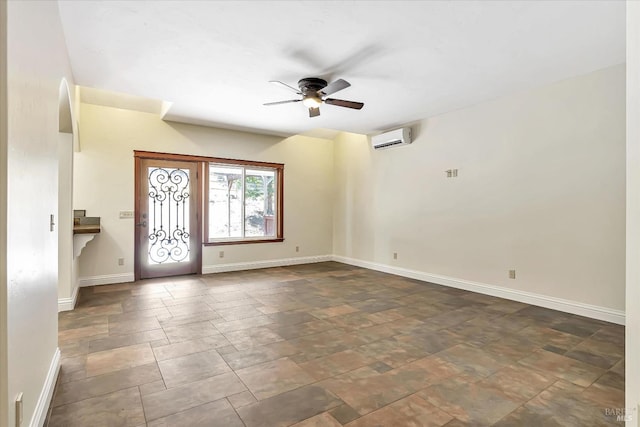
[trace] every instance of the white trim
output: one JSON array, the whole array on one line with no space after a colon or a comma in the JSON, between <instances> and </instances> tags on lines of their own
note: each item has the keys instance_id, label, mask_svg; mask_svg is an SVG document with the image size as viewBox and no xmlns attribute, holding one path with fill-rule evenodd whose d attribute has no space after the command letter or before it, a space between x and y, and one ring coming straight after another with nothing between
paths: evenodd
<instances>
[{"instance_id":1,"label":"white trim","mask_svg":"<svg viewBox=\"0 0 640 427\"><path fill-rule=\"evenodd\" d=\"M59 298L58 301L58 312L66 311L70 311L74 309L77 301L79 286L75 286L75 288L73 294L70 298Z\"/></svg>"},{"instance_id":2,"label":"white trim","mask_svg":"<svg viewBox=\"0 0 640 427\"><path fill-rule=\"evenodd\" d=\"M270 260L234 263L222 264L203 266L202 270L202 274L207 274L225 272L237 271L285 266L331 261L333 257L330 255L323 255L319 256L314 256L291 258Z\"/></svg>"},{"instance_id":3,"label":"white trim","mask_svg":"<svg viewBox=\"0 0 640 427\"><path fill-rule=\"evenodd\" d=\"M135 278L133 271L130 273L115 274L105 275L100 275L96 276L84 277L79 278L78 286L83 287L99 285L134 282Z\"/></svg>"},{"instance_id":4,"label":"white trim","mask_svg":"<svg viewBox=\"0 0 640 427\"><path fill-rule=\"evenodd\" d=\"M583 303L539 294L505 288L497 286L444 276L367 261L335 255L332 256L334 261L374 270L405 277L493 296L570 313L623 325L625 324L625 312L618 310Z\"/></svg>"},{"instance_id":5,"label":"white trim","mask_svg":"<svg viewBox=\"0 0 640 427\"><path fill-rule=\"evenodd\" d=\"M31 419L30 427L39 427L44 425L44 424L54 391L60 368L60 359L61 355L59 347L58 349L57 347L52 359L43 388L38 399L35 410Z\"/></svg>"}]
</instances>

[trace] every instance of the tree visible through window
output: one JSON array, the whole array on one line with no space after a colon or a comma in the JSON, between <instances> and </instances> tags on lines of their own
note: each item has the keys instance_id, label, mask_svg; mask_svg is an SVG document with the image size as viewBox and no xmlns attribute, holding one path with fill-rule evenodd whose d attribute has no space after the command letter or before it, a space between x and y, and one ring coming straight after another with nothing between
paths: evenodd
<instances>
[{"instance_id":1,"label":"tree visible through window","mask_svg":"<svg viewBox=\"0 0 640 427\"><path fill-rule=\"evenodd\" d=\"M267 240L282 239L278 217L282 214L278 210L280 194L278 179L281 179L281 168L273 167L261 167L256 165L209 163L208 210L208 242Z\"/></svg>"}]
</instances>

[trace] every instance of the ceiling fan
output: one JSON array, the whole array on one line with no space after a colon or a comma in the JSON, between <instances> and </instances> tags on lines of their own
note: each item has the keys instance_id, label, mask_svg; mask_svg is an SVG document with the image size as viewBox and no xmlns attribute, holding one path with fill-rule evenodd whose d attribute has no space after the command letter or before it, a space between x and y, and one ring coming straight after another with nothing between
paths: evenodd
<instances>
[{"instance_id":1,"label":"ceiling fan","mask_svg":"<svg viewBox=\"0 0 640 427\"><path fill-rule=\"evenodd\" d=\"M293 87L280 81L270 81L270 83L274 83L290 89L302 98L290 100L265 103L266 106L283 104L288 103L301 102L309 109L309 117L315 117L320 115L319 107L322 103L360 110L365 105L360 102L349 101L325 97L329 95L351 86L348 82L342 79L337 80L328 84L325 80L313 77L300 79L298 83L299 89Z\"/></svg>"}]
</instances>

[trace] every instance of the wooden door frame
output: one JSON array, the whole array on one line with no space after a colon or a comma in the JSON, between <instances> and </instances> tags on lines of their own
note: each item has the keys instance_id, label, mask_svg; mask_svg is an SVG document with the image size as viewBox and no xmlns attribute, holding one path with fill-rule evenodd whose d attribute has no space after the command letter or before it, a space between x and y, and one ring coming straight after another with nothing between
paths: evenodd
<instances>
[{"instance_id":1,"label":"wooden door frame","mask_svg":"<svg viewBox=\"0 0 640 427\"><path fill-rule=\"evenodd\" d=\"M140 245L140 236L141 228L136 225L143 220L140 216L140 200L142 171L141 164L142 160L184 161L185 162L195 163L197 172L196 179L196 247L197 245L196 263L197 269L196 274L202 275L202 264L203 238L202 234L203 212L203 187L201 179L204 179L204 162L195 159L191 156L186 156L167 153L159 153L134 150L134 280L140 280L141 274Z\"/></svg>"}]
</instances>

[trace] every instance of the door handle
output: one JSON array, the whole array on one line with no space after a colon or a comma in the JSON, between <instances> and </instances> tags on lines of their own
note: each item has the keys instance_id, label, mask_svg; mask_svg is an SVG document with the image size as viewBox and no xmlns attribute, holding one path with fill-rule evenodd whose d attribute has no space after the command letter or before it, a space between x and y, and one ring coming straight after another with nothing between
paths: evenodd
<instances>
[{"instance_id":1,"label":"door handle","mask_svg":"<svg viewBox=\"0 0 640 427\"><path fill-rule=\"evenodd\" d=\"M147 226L147 222L145 221L144 221L140 223L135 224L137 225L135 226L140 226L145 227Z\"/></svg>"}]
</instances>

